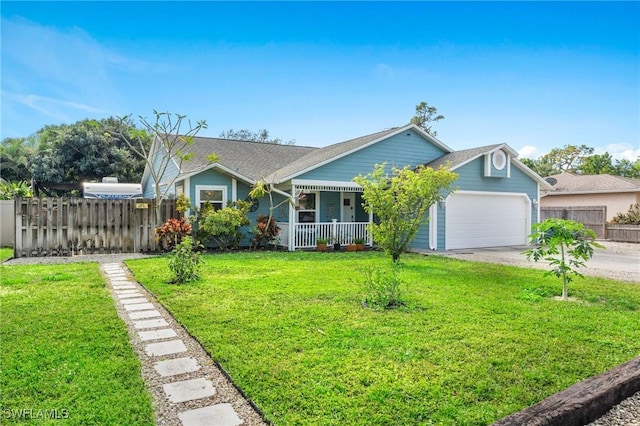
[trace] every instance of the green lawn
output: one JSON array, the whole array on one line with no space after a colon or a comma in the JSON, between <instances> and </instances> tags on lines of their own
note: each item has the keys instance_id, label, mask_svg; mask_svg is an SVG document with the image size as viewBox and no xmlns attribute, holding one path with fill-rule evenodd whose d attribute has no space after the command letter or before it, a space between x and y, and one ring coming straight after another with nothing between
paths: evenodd
<instances>
[{"instance_id":1,"label":"green lawn","mask_svg":"<svg viewBox=\"0 0 640 426\"><path fill-rule=\"evenodd\" d=\"M131 348L124 324L117 316L112 299L99 272L98 264L82 264L58 265L0 266L0 360L0 400L2 424L18 422L45 424L59 424L64 417L63 425L154 425L154 417L150 397L141 377L139 360Z\"/></svg>"},{"instance_id":2,"label":"green lawn","mask_svg":"<svg viewBox=\"0 0 640 426\"><path fill-rule=\"evenodd\" d=\"M2 247L1 249L0 247L0 262L3 262L13 257L13 248Z\"/></svg>"},{"instance_id":3,"label":"green lawn","mask_svg":"<svg viewBox=\"0 0 640 426\"><path fill-rule=\"evenodd\" d=\"M389 263L381 253L287 253L257 252L205 256L204 276L199 282L181 286L164 284L169 280L167 257L128 261L137 278L158 296L161 302L189 329L272 421L279 425L397 425L428 424L485 425L532 404L583 379L605 371L640 354L640 285L593 278L579 279L570 285L570 295L581 299L577 302L558 302L551 297L561 292L561 283L553 277L543 277L543 271L461 261L435 256L404 255L403 279L406 283L407 307L392 311L375 311L361 306L362 290L357 280L364 265Z\"/></svg>"}]
</instances>

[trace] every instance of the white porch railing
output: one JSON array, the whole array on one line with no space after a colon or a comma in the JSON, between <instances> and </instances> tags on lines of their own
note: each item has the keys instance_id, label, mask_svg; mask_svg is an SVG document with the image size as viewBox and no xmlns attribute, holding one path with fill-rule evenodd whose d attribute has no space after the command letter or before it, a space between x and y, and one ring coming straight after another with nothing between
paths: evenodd
<instances>
[{"instance_id":1,"label":"white porch railing","mask_svg":"<svg viewBox=\"0 0 640 426\"><path fill-rule=\"evenodd\" d=\"M315 248L317 238L327 239L329 245L337 241L342 245L353 243L356 238L363 238L367 244L372 244L366 228L367 222L323 222L321 223L294 223L294 249L307 248ZM280 245L287 246L289 239L289 224L285 222L280 222L277 224L281 227L280 236Z\"/></svg>"}]
</instances>

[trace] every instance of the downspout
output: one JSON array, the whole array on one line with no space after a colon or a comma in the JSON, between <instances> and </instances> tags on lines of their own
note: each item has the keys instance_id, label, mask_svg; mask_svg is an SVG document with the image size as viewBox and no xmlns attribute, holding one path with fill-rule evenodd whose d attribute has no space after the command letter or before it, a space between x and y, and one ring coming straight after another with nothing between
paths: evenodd
<instances>
[{"instance_id":1,"label":"downspout","mask_svg":"<svg viewBox=\"0 0 640 426\"><path fill-rule=\"evenodd\" d=\"M289 214L288 229L289 227L287 246L289 251L295 251L294 242L294 234L295 222L294 224L295 216L295 210L294 206L295 204L295 200L293 194L289 194L274 187L273 182L270 185L270 190L285 197L289 199Z\"/></svg>"}]
</instances>

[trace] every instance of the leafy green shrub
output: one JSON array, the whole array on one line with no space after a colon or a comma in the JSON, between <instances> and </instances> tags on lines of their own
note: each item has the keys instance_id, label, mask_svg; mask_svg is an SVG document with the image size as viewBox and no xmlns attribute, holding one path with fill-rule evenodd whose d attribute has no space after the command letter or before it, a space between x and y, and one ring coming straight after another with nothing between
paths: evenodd
<instances>
[{"instance_id":1,"label":"leafy green shrub","mask_svg":"<svg viewBox=\"0 0 640 426\"><path fill-rule=\"evenodd\" d=\"M0 200L8 200L12 199L17 196L24 197L33 197L33 193L31 185L25 181L21 181L19 182L0 182Z\"/></svg>"},{"instance_id":2,"label":"leafy green shrub","mask_svg":"<svg viewBox=\"0 0 640 426\"><path fill-rule=\"evenodd\" d=\"M630 205L628 212L624 213L618 212L616 216L612 219L610 223L616 224L635 225L640 225L640 204L637 203Z\"/></svg>"},{"instance_id":3,"label":"leafy green shrub","mask_svg":"<svg viewBox=\"0 0 640 426\"><path fill-rule=\"evenodd\" d=\"M363 301L364 306L381 309L390 309L406 305L403 299L402 289L403 283L399 276L399 265L394 263L390 269L378 268L368 265L363 271L364 279L362 283L365 293Z\"/></svg>"},{"instance_id":4,"label":"leafy green shrub","mask_svg":"<svg viewBox=\"0 0 640 426\"><path fill-rule=\"evenodd\" d=\"M212 239L220 249L238 248L241 242L243 235L241 228L250 224L247 214L250 204L243 201L239 201L231 203L222 209L215 210L212 208L204 209L200 212L198 220L198 227L199 231L198 236L204 243Z\"/></svg>"},{"instance_id":5,"label":"leafy green shrub","mask_svg":"<svg viewBox=\"0 0 640 426\"><path fill-rule=\"evenodd\" d=\"M181 242L177 244L172 251L169 261L169 267L173 274L173 278L170 283L182 284L197 280L199 277L199 271L202 261L200 253L194 250L194 244L191 236L184 236Z\"/></svg>"}]
</instances>

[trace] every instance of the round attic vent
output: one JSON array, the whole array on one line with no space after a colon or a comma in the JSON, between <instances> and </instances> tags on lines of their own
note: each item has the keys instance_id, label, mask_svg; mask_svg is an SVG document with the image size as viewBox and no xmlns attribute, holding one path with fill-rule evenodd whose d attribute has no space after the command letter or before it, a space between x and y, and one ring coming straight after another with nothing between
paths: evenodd
<instances>
[{"instance_id":1,"label":"round attic vent","mask_svg":"<svg viewBox=\"0 0 640 426\"><path fill-rule=\"evenodd\" d=\"M496 170L503 170L506 165L506 156L504 152L500 150L494 152L492 158L492 163Z\"/></svg>"},{"instance_id":2,"label":"round attic vent","mask_svg":"<svg viewBox=\"0 0 640 426\"><path fill-rule=\"evenodd\" d=\"M549 183L549 184L554 185L557 183L557 179L556 179L552 177L548 177L544 179Z\"/></svg>"}]
</instances>

